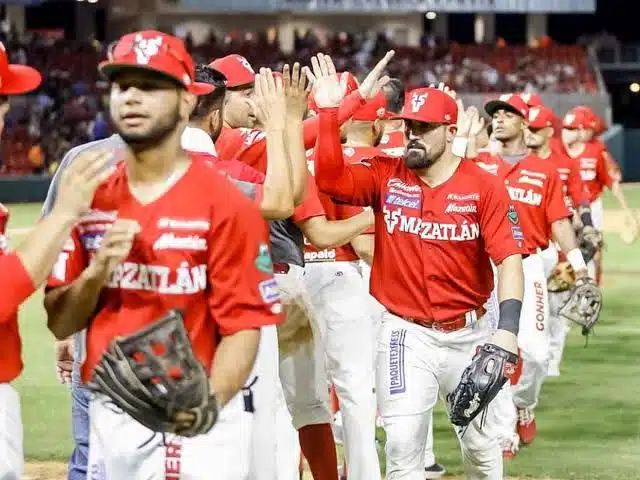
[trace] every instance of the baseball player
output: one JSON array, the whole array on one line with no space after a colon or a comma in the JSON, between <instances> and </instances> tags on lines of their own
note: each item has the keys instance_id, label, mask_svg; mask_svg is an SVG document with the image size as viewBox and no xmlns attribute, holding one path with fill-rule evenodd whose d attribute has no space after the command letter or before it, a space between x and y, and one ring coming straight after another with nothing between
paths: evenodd
<instances>
[{"instance_id":1,"label":"baseball player","mask_svg":"<svg viewBox=\"0 0 640 480\"><path fill-rule=\"evenodd\" d=\"M23 368L21 353L21 341L18 326L18 308L45 281L66 241L77 219L87 211L95 190L112 172L106 167L110 157L104 152L80 158L75 167L64 173L60 182L60 195L48 218L38 223L23 242L13 251L9 250L6 232L10 212L0 203L0 287L4 293L0 308L0 350L2 354L0 365L0 406L3 422L0 432L0 478L11 480L21 480L23 471L23 438L19 396L11 384L20 374ZM9 108L8 96L24 94L35 89L40 85L42 77L38 71L28 66L10 64L4 45L0 44L0 96L0 134L4 126L4 117Z\"/></svg>"},{"instance_id":2,"label":"baseball player","mask_svg":"<svg viewBox=\"0 0 640 480\"><path fill-rule=\"evenodd\" d=\"M378 478L380 470L375 441L375 398L372 393L374 386L374 326L369 295L361 274L360 257L370 262L373 254L371 229L345 245L327 249L319 249L307 241L305 247L305 282L312 299L314 311L322 334L328 379L334 386L339 401L340 411L337 422L343 425L343 441L348 469L348 478L359 479ZM346 136L344 148L346 162L356 162L380 153L373 145L379 135L379 130L374 122L383 116L386 110L386 98L380 91L375 97L356 113L342 128ZM320 199L329 220L343 221L362 213L364 208L335 204L327 194L320 194ZM313 174L316 149L306 151L309 170ZM358 351L348 348L359 338L370 338L371 342L361 342Z\"/></svg>"},{"instance_id":3,"label":"baseball player","mask_svg":"<svg viewBox=\"0 0 640 480\"><path fill-rule=\"evenodd\" d=\"M586 277L586 265L577 244L574 231L569 219L571 215L565 203L561 180L554 164L546 160L551 152L546 143L553 130L542 117L533 118L533 128L527 128L528 109L519 96L513 95L486 103L485 109L492 117L493 129L505 148L501 157L485 155L478 157L475 161L504 181L510 196L515 205L523 227L518 234L525 247L528 256L523 260L525 287L518 344L521 352L522 364L522 374L513 391L513 401L517 410L517 424L515 416L507 410L502 415L503 419L512 418L513 422L510 431L516 430L521 441L526 444L531 443L536 436L536 424L533 410L537 404L541 387L548 371L549 345L548 302L543 258L541 253L549 247L549 232L569 259L579 277ZM517 452L517 445L512 445L510 452L506 448L504 454L509 457ZM524 156L520 154L522 146L530 148ZM504 402L497 402L501 407L508 408ZM506 438L509 432L503 432Z\"/></svg>"},{"instance_id":4,"label":"baseball player","mask_svg":"<svg viewBox=\"0 0 640 480\"><path fill-rule=\"evenodd\" d=\"M278 323L281 308L270 269L264 266L270 262L266 231L259 211L211 165L194 159L180 148L180 136L201 88L194 83L194 66L181 40L153 30L128 34L117 43L108 61L101 64L101 70L111 81L111 114L115 127L127 146L119 154L123 159L105 186L96 192L90 213L82 218L73 232L73 248L65 249L51 275L46 302L50 328L59 339L87 327L87 352L82 368L82 381L87 382L97 361L115 335L128 335L158 318L171 308L182 308L196 356L208 370L216 370L210 382L221 410L217 425L207 434L191 438L156 434L113 407L104 397L95 396L90 401L91 456L96 445L103 459L106 478L143 478L156 477L207 478L214 469L221 478L245 478L248 466L240 461L241 434L238 427L243 405L237 394L247 379L258 347L260 326ZM187 200L194 192L211 192L197 203ZM220 465L219 457L232 460Z\"/></svg>"},{"instance_id":5,"label":"baseball player","mask_svg":"<svg viewBox=\"0 0 640 480\"><path fill-rule=\"evenodd\" d=\"M589 195L594 226L597 230L602 231L604 220L604 212L601 195L605 186L609 188L629 220L632 224L637 226L637 219L630 210L620 186L620 174L613 164L612 159L601 142L593 138L596 125L595 115L589 108L580 106L574 108L567 113L563 119L562 142L567 154L571 157L578 160L582 178L586 185ZM600 281L601 267L600 269L601 253L600 251L589 265L591 276Z\"/></svg>"},{"instance_id":6,"label":"baseball player","mask_svg":"<svg viewBox=\"0 0 640 480\"><path fill-rule=\"evenodd\" d=\"M538 134L529 136L527 146L541 158L548 158L555 166L561 181L566 205L573 214L587 228L593 228L588 193L581 178L579 164L565 154L563 150L559 151L552 148L551 141L554 137L550 130L554 128L556 117L549 108L540 105L529 109L528 129ZM560 372L559 368L565 341L569 328L568 322L559 314L559 309L564 305L571 291L549 291L549 366L547 375L554 377L559 376ZM555 269L558 263L558 254L555 258L551 257L545 263L545 277L549 277L551 273L548 269L549 260L554 263Z\"/></svg>"},{"instance_id":7,"label":"baseball player","mask_svg":"<svg viewBox=\"0 0 640 480\"><path fill-rule=\"evenodd\" d=\"M481 324L487 321L485 306L493 287L493 275L489 260L490 256L499 266L501 293L500 328L491 341L500 343L514 352L522 297L522 272L521 251L509 220L509 200L502 184L470 162L463 162L451 152L459 112L456 103L448 94L436 89L418 89L410 92L403 110L408 142L404 162L380 156L356 165L345 165L341 149L336 112L342 93L336 86L337 80L316 85L315 98L320 110L319 148L316 163L316 179L321 190L345 203L372 206L376 217L376 241L370 291L386 308L378 349L376 391L386 433L387 478L424 479L424 448L431 412L439 394L445 396L456 388L462 372L471 360L476 346L490 340ZM498 443L490 429L481 429L478 417L460 438L466 472L469 478L502 478L502 461Z\"/></svg>"}]
</instances>

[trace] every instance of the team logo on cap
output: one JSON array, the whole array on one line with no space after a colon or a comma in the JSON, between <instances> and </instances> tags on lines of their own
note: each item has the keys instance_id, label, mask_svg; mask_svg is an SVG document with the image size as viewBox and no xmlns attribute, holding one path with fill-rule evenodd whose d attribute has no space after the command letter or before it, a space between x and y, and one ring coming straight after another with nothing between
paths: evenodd
<instances>
[{"instance_id":1,"label":"team logo on cap","mask_svg":"<svg viewBox=\"0 0 640 480\"><path fill-rule=\"evenodd\" d=\"M538 116L540 113L540 109L536 107L534 107L529 110L529 119L530 121L534 121Z\"/></svg>"},{"instance_id":2,"label":"team logo on cap","mask_svg":"<svg viewBox=\"0 0 640 480\"><path fill-rule=\"evenodd\" d=\"M137 34L133 48L136 55L136 63L144 65L148 64L152 57L159 53L160 46L162 45L163 40L162 36L158 36L151 38L144 38L141 34Z\"/></svg>"},{"instance_id":3,"label":"team logo on cap","mask_svg":"<svg viewBox=\"0 0 640 480\"><path fill-rule=\"evenodd\" d=\"M508 102L511 98L513 95L509 93L508 94L504 94L499 97L499 100L504 102Z\"/></svg>"},{"instance_id":4,"label":"team logo on cap","mask_svg":"<svg viewBox=\"0 0 640 480\"><path fill-rule=\"evenodd\" d=\"M564 119L564 122L568 124L572 124L575 120L575 114L571 113L570 113L566 115Z\"/></svg>"},{"instance_id":5,"label":"team logo on cap","mask_svg":"<svg viewBox=\"0 0 640 480\"><path fill-rule=\"evenodd\" d=\"M255 73L252 67L246 58L242 56L237 56L238 60L242 65L245 68L250 72L253 74Z\"/></svg>"},{"instance_id":6,"label":"team logo on cap","mask_svg":"<svg viewBox=\"0 0 640 480\"><path fill-rule=\"evenodd\" d=\"M412 96L411 102L412 108L412 112L415 113L419 111L421 107L425 104L428 94L426 93L419 94L415 92Z\"/></svg>"}]
</instances>

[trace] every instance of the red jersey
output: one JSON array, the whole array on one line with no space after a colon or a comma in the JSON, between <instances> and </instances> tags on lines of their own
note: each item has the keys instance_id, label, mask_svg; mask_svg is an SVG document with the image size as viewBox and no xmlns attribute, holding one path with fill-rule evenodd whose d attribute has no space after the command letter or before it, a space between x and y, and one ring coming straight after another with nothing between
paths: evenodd
<instances>
[{"instance_id":1,"label":"red jersey","mask_svg":"<svg viewBox=\"0 0 640 480\"><path fill-rule=\"evenodd\" d=\"M0 303L0 384L12 382L21 373L23 366L21 355L21 341L18 326L18 310L21 304L36 290L31 278L17 254L7 252L6 227L9 217L9 211L0 202L0 289L3 293Z\"/></svg>"},{"instance_id":2,"label":"red jersey","mask_svg":"<svg viewBox=\"0 0 640 480\"><path fill-rule=\"evenodd\" d=\"M304 252L305 262L309 263L343 261L354 261L359 260L359 257L353 248L350 243L338 247L323 249L319 249L314 246L305 238ZM335 203L326 193L318 192L318 197L321 203L326 216L329 221L344 220L348 219L363 212L365 208L342 204ZM379 153L379 150L374 147L343 147L343 152L345 152L345 161L353 163L365 158L371 158L373 152ZM307 151L307 161L310 173L314 176L315 149L311 149ZM373 227L368 230L364 233L373 233Z\"/></svg>"},{"instance_id":3,"label":"red jersey","mask_svg":"<svg viewBox=\"0 0 640 480\"><path fill-rule=\"evenodd\" d=\"M262 173L266 173L267 156L266 143L266 135L263 131L256 129L242 128L234 129L227 127L223 127L219 136L215 143L216 149L221 158L230 159L237 159L253 167ZM339 116L341 124L348 120L354 113L366 103L366 102L357 90L345 97L339 110ZM318 131L318 119L314 117L304 121L304 142L306 150L312 148L316 142Z\"/></svg>"},{"instance_id":4,"label":"red jersey","mask_svg":"<svg viewBox=\"0 0 640 480\"><path fill-rule=\"evenodd\" d=\"M481 307L488 299L493 289L493 274L490 258L498 265L509 256L523 253L517 215L513 216L509 198L503 185L497 178L484 172L472 162L463 161L449 180L434 188L428 186L411 170L395 158L379 157L358 164L346 165L342 158L335 108L321 111L321 130L318 142L324 147L317 152L316 179L321 190L345 203L372 206L375 213L375 247L371 278L371 294L393 314L427 321L446 322Z\"/></svg>"},{"instance_id":5,"label":"red jersey","mask_svg":"<svg viewBox=\"0 0 640 480\"><path fill-rule=\"evenodd\" d=\"M88 381L97 362L115 336L128 336L158 319L170 309L177 308L185 312L185 326L189 334L195 354L205 367L210 370L218 338L241 330L255 328L280 322L280 305L275 281L271 273L267 225L256 208L214 166L194 159L186 172L163 196L147 205L139 204L128 188L126 163L120 163L116 172L97 190L89 213L78 222L72 236L73 244L63 251L49 279L48 287L56 287L73 282L86 267L99 248L106 230L118 217L136 220L142 227L127 258L117 266L102 291L95 314L87 330L87 356L82 368L83 381ZM208 192L194 203L193 192Z\"/></svg>"},{"instance_id":6,"label":"red jersey","mask_svg":"<svg viewBox=\"0 0 640 480\"><path fill-rule=\"evenodd\" d=\"M611 154L607 149L606 145L601 141L597 139L592 139L591 142L602 148L602 150L609 175L614 182L622 182L622 171L621 167L615 158Z\"/></svg>"},{"instance_id":7,"label":"red jersey","mask_svg":"<svg viewBox=\"0 0 640 480\"><path fill-rule=\"evenodd\" d=\"M298 224L317 216L325 216L326 212L320 199L320 193L317 188L316 184L311 175L308 175L304 201L294 209L293 215L291 217L294 223Z\"/></svg>"},{"instance_id":8,"label":"red jersey","mask_svg":"<svg viewBox=\"0 0 640 480\"><path fill-rule=\"evenodd\" d=\"M378 146L382 151L386 155L400 157L404 155L406 142L405 133L402 131L394 131L392 132L383 134L383 135Z\"/></svg>"},{"instance_id":9,"label":"red jersey","mask_svg":"<svg viewBox=\"0 0 640 480\"><path fill-rule=\"evenodd\" d=\"M613 182L606 161L605 149L601 143L590 142L585 144L584 150L579 154L570 156L579 162L581 177L587 190L589 203L593 202L599 198L605 186L610 188Z\"/></svg>"},{"instance_id":10,"label":"red jersey","mask_svg":"<svg viewBox=\"0 0 640 480\"><path fill-rule=\"evenodd\" d=\"M551 224L556 221L571 216L570 212L566 205L562 187L563 185L556 168L553 163L533 155L529 155L514 165L510 165L496 155L477 157L485 160L484 167L491 164L491 169L497 168L497 176L504 181L511 199L519 215L522 228L521 236L524 232L524 245L526 253L531 254L537 253L538 248L543 249L547 248L549 241L549 232Z\"/></svg>"},{"instance_id":11,"label":"red jersey","mask_svg":"<svg viewBox=\"0 0 640 480\"><path fill-rule=\"evenodd\" d=\"M579 165L575 160L569 157L564 153L552 151L547 160L554 164L559 175L562 185L562 189L567 207L571 210L575 209L582 204L588 204L589 198L586 188L581 179Z\"/></svg>"}]
</instances>

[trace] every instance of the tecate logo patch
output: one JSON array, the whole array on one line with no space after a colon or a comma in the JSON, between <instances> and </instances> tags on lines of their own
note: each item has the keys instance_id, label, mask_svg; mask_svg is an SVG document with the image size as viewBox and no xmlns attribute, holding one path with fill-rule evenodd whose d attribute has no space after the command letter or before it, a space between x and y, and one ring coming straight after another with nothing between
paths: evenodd
<instances>
[{"instance_id":1,"label":"tecate logo patch","mask_svg":"<svg viewBox=\"0 0 640 480\"><path fill-rule=\"evenodd\" d=\"M410 198L400 195L392 193L387 193L385 201L385 204L390 205L404 207L406 208L419 209L421 208L421 198Z\"/></svg>"}]
</instances>

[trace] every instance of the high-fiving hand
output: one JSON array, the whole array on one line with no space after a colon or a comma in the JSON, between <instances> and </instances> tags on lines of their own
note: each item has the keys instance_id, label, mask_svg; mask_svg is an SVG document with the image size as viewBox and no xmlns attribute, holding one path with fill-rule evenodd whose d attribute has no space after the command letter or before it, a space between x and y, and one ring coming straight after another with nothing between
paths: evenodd
<instances>
[{"instance_id":1,"label":"high-fiving hand","mask_svg":"<svg viewBox=\"0 0 640 480\"><path fill-rule=\"evenodd\" d=\"M287 116L293 119L302 119L307 109L308 101L308 97L311 91L313 84L308 78L307 72L308 68L304 67L301 68L300 64L295 62L292 69L287 63L283 68L284 96L285 94Z\"/></svg>"},{"instance_id":2,"label":"high-fiving hand","mask_svg":"<svg viewBox=\"0 0 640 480\"><path fill-rule=\"evenodd\" d=\"M286 103L283 79L279 76L274 75L270 68L261 68L259 72L255 77L255 94L256 116L259 122L267 130L281 130L285 128L286 120Z\"/></svg>"}]
</instances>

